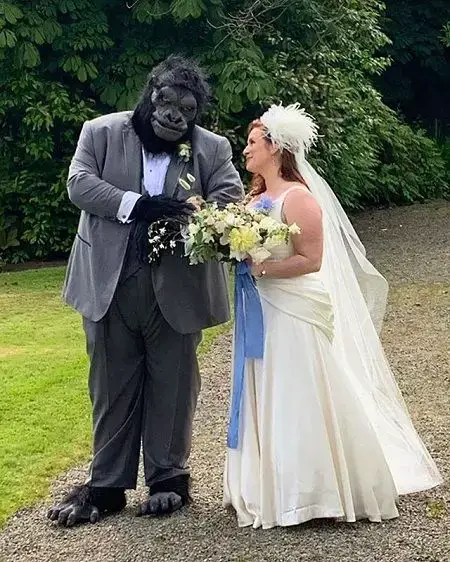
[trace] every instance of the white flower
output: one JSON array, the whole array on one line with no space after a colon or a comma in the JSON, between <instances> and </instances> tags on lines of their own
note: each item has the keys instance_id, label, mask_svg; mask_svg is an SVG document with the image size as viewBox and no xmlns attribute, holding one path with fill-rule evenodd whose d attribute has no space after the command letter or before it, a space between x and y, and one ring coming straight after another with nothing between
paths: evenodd
<instances>
[{"instance_id":1,"label":"white flower","mask_svg":"<svg viewBox=\"0 0 450 562\"><path fill-rule=\"evenodd\" d=\"M164 234L166 233L166 227L165 229L164 227L160 229L159 232L159 233L163 235Z\"/></svg>"},{"instance_id":2,"label":"white flower","mask_svg":"<svg viewBox=\"0 0 450 562\"><path fill-rule=\"evenodd\" d=\"M214 237L212 232L208 230L202 232L202 242L204 243L208 243L214 240Z\"/></svg>"},{"instance_id":3,"label":"white flower","mask_svg":"<svg viewBox=\"0 0 450 562\"><path fill-rule=\"evenodd\" d=\"M178 154L181 159L186 163L190 160L191 156L191 152L192 152L190 143L188 142L186 143L181 143L178 147Z\"/></svg>"},{"instance_id":4,"label":"white flower","mask_svg":"<svg viewBox=\"0 0 450 562\"><path fill-rule=\"evenodd\" d=\"M200 225L199 225L195 223L190 223L188 227L189 234L192 236L195 236L200 230Z\"/></svg>"},{"instance_id":5,"label":"white flower","mask_svg":"<svg viewBox=\"0 0 450 562\"><path fill-rule=\"evenodd\" d=\"M242 252L230 250L230 258L235 259L238 261L243 261L247 256L248 255L244 252Z\"/></svg>"},{"instance_id":6,"label":"white flower","mask_svg":"<svg viewBox=\"0 0 450 562\"><path fill-rule=\"evenodd\" d=\"M235 224L235 217L231 212L227 213L224 219L225 223L230 226L234 226Z\"/></svg>"},{"instance_id":7,"label":"white flower","mask_svg":"<svg viewBox=\"0 0 450 562\"><path fill-rule=\"evenodd\" d=\"M278 246L280 245L280 240L276 238L272 237L270 237L266 239L267 240L263 243L263 247L268 251L272 250Z\"/></svg>"},{"instance_id":8,"label":"white flower","mask_svg":"<svg viewBox=\"0 0 450 562\"><path fill-rule=\"evenodd\" d=\"M170 246L171 248L175 248L176 244L177 243L173 240L170 241Z\"/></svg>"},{"instance_id":9,"label":"white flower","mask_svg":"<svg viewBox=\"0 0 450 562\"><path fill-rule=\"evenodd\" d=\"M221 236L219 240L219 243L224 246L228 245L230 240L229 235L230 234L226 233Z\"/></svg>"},{"instance_id":10,"label":"white flower","mask_svg":"<svg viewBox=\"0 0 450 562\"><path fill-rule=\"evenodd\" d=\"M289 233L293 235L297 234L301 234L302 230L296 223L294 223L289 226Z\"/></svg>"},{"instance_id":11,"label":"white flower","mask_svg":"<svg viewBox=\"0 0 450 562\"><path fill-rule=\"evenodd\" d=\"M248 253L252 259L256 264L259 264L263 262L268 259L271 255L271 254L268 250L263 247L259 246L261 247L256 247L248 252Z\"/></svg>"},{"instance_id":12,"label":"white flower","mask_svg":"<svg viewBox=\"0 0 450 562\"><path fill-rule=\"evenodd\" d=\"M279 223L278 223L271 218L266 216L259 222L259 228L262 230L266 230L270 232L272 230L279 227Z\"/></svg>"},{"instance_id":13,"label":"white flower","mask_svg":"<svg viewBox=\"0 0 450 562\"><path fill-rule=\"evenodd\" d=\"M227 226L225 222L221 220L217 220L215 224L215 231L219 234L223 234Z\"/></svg>"}]
</instances>

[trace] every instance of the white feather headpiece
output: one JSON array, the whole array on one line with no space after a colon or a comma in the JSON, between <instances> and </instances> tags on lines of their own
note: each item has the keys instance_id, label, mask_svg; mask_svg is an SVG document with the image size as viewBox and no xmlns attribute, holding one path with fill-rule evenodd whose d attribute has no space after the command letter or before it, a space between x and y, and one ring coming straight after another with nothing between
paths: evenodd
<instances>
[{"instance_id":1,"label":"white feather headpiece","mask_svg":"<svg viewBox=\"0 0 450 562\"><path fill-rule=\"evenodd\" d=\"M304 157L311 147L316 142L318 135L318 127L313 118L301 107L299 103L295 103L284 107L281 105L272 105L261 117L261 121L272 141L281 149L285 149L293 153Z\"/></svg>"}]
</instances>

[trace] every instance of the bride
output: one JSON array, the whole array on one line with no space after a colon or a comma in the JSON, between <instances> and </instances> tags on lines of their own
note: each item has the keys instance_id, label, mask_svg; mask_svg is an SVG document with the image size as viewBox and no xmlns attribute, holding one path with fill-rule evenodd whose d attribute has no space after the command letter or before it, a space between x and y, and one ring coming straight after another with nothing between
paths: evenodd
<instances>
[{"instance_id":1,"label":"bride","mask_svg":"<svg viewBox=\"0 0 450 562\"><path fill-rule=\"evenodd\" d=\"M289 224L295 223L302 229L289 242L272 249L270 259L252 267L262 307L265 337L263 359L246 359L243 388L239 400L238 441L228 447L224 477L224 504L233 506L239 525L268 528L298 524L314 518L335 518L350 522L363 518L376 522L398 516L397 505L398 495L428 489L441 483L439 472L414 428L378 338L387 297L387 283L366 258L364 249L355 231L330 188L306 161L305 154L317 137L317 128L312 118L296 105L286 107L273 106L259 119L250 125L247 146L244 151L247 169L254 175L250 206L265 206L272 218Z\"/></svg>"}]
</instances>

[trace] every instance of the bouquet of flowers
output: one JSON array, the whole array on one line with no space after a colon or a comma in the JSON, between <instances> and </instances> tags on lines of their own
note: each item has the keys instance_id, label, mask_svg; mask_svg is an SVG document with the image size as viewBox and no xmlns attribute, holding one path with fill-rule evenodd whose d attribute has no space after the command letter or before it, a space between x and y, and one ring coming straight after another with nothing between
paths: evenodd
<instances>
[{"instance_id":1,"label":"bouquet of flowers","mask_svg":"<svg viewBox=\"0 0 450 562\"><path fill-rule=\"evenodd\" d=\"M153 223L149 229L149 240L151 249L149 258L151 262L159 259L161 252L171 248L173 253L178 241L184 243L184 253L189 259L191 265L202 263L208 260L215 260L234 263L241 262L250 256L254 262L260 263L270 257L272 249L281 243L286 242L291 234L297 234L302 231L296 224L288 225L280 223L268 216L273 204L271 199L263 196L254 207L249 208L241 204L232 203L221 209L214 203L198 205L196 211L191 215L187 224L182 224L172 219Z\"/></svg>"}]
</instances>

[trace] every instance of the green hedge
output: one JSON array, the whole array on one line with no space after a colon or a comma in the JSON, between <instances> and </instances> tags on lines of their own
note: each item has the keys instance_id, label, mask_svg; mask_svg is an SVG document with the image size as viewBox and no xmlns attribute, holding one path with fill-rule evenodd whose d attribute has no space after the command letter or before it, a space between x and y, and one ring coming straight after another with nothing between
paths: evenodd
<instances>
[{"instance_id":1,"label":"green hedge","mask_svg":"<svg viewBox=\"0 0 450 562\"><path fill-rule=\"evenodd\" d=\"M208 71L216 96L205 125L228 136L235 149L236 163L242 164L240 153L243 148L247 123L270 103L299 101L318 120L323 137L310 158L328 179L347 209L376 204L406 203L447 194L448 174L439 148L421 131L414 131L381 101L372 79L383 72L389 63L376 54L389 41L379 28L383 5L376 0L157 0L138 0L129 10L123 0L37 0L25 3L21 0L0 1L0 237L0 260L10 262L67 255L78 216L65 195L65 176L82 122L100 113L132 108L150 68L170 53L179 52L196 57Z\"/></svg>"}]
</instances>

